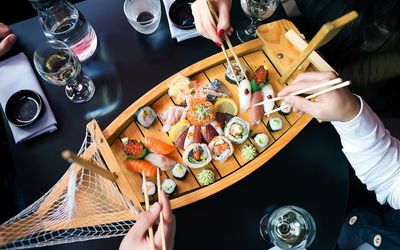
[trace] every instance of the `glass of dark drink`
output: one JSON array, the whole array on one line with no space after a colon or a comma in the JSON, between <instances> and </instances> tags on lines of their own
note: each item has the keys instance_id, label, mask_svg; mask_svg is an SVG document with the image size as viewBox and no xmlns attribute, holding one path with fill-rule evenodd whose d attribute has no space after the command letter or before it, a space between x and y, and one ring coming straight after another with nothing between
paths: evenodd
<instances>
[{"instance_id":1,"label":"glass of dark drink","mask_svg":"<svg viewBox=\"0 0 400 250\"><path fill-rule=\"evenodd\" d=\"M139 32L145 34L151 34L156 30L159 25L161 16L161 5L160 0L125 0L124 5L124 12L130 24Z\"/></svg>"},{"instance_id":2,"label":"glass of dark drink","mask_svg":"<svg viewBox=\"0 0 400 250\"><path fill-rule=\"evenodd\" d=\"M43 43L37 48L34 54L34 64L37 71L43 79L52 84L59 86L65 86L65 92L69 100L70 100L74 103L83 103L88 101L93 97L95 90L95 86L90 78L81 74L81 64L78 58L71 48L63 42L56 40L51 40Z\"/></svg>"}]
</instances>

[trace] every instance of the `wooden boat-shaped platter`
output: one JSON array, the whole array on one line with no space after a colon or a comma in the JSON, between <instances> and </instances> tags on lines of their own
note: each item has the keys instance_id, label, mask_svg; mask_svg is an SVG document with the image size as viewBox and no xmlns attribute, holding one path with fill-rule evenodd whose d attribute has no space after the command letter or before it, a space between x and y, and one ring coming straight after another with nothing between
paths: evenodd
<instances>
[{"instance_id":1,"label":"wooden boat-shaped platter","mask_svg":"<svg viewBox=\"0 0 400 250\"><path fill-rule=\"evenodd\" d=\"M203 84L208 83L213 79L219 79L230 91L233 99L239 107L238 86L225 80L225 75L227 64L224 56L221 52L196 63L182 70L159 84L131 105L114 120L102 133L98 128L96 133L96 121L88 123L88 129L107 142L97 145L110 171L116 173L120 178L115 181L123 195L132 201L134 205L141 209L144 204L144 197L141 189L142 181L141 175L125 167L126 156L122 150L121 139L126 137L140 141L145 137L155 137L173 145L167 133L162 131L163 122L160 116L163 111L174 104L175 100L168 95L168 88L167 84L179 74ZM170 171L161 172L161 183L166 177L176 181L177 191L170 197L172 208L178 208L202 199L222 190L240 180L267 163L267 161L283 148L308 124L312 117L291 112L287 117L276 113L269 116L263 116L261 123L251 126L250 135L244 144L234 146L234 154L223 163L214 160L205 167L214 173L215 183L205 186L201 186L196 177L202 169L189 168L188 176L183 180L175 179ZM277 81L300 54L306 44L300 37L300 33L290 21L282 20L260 26L257 31L259 38L235 47L235 50L241 61L247 68L247 77L252 80L252 75L256 68L263 65L268 67L273 89L277 93L287 85ZM244 145L255 143L250 137L256 133L265 133L269 139L268 145L263 148L256 147L259 155L254 159L248 162L242 155L241 150ZM149 105L154 109L158 117L150 128L144 128L135 121L133 114L143 105ZM314 51L304 65L307 71L319 71L334 70L325 62ZM283 128L276 132L269 132L266 125L270 117L280 117L283 122ZM176 150L168 156L178 162L182 163L182 151ZM294 42L288 40L285 35L290 29L300 41ZM249 111L237 115L247 121L250 121L250 115ZM155 197L150 197L154 202L158 195L152 195ZM155 184L157 178L150 178ZM275 106L279 105L278 101Z\"/></svg>"}]
</instances>

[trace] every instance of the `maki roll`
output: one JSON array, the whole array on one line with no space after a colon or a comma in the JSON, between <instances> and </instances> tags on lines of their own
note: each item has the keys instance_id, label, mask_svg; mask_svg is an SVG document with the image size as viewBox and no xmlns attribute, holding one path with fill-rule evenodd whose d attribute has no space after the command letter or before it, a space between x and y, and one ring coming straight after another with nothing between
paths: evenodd
<instances>
[{"instance_id":1,"label":"maki roll","mask_svg":"<svg viewBox=\"0 0 400 250\"><path fill-rule=\"evenodd\" d=\"M172 169L172 173L175 178L181 180L185 179L185 178L187 175L188 171L187 167L186 167L179 163L176 163L174 167Z\"/></svg>"},{"instance_id":2,"label":"maki roll","mask_svg":"<svg viewBox=\"0 0 400 250\"><path fill-rule=\"evenodd\" d=\"M283 100L280 105L279 115L280 114L284 116L286 116L290 114L292 107L284 102Z\"/></svg>"},{"instance_id":3,"label":"maki roll","mask_svg":"<svg viewBox=\"0 0 400 250\"><path fill-rule=\"evenodd\" d=\"M184 163L188 166L192 168L200 168L205 166L211 162L212 158L211 154L206 144L200 143L193 143L186 148L182 156Z\"/></svg>"},{"instance_id":4,"label":"maki roll","mask_svg":"<svg viewBox=\"0 0 400 250\"><path fill-rule=\"evenodd\" d=\"M259 133L252 136L252 137L254 141L258 147L262 148L266 147L269 141L268 136L266 134L262 133Z\"/></svg>"},{"instance_id":5,"label":"maki roll","mask_svg":"<svg viewBox=\"0 0 400 250\"><path fill-rule=\"evenodd\" d=\"M142 189L142 193L144 193L145 189L147 190L147 194L150 195L154 195L156 192L156 188L155 184L151 181L147 181L143 183L141 189Z\"/></svg>"},{"instance_id":6,"label":"maki roll","mask_svg":"<svg viewBox=\"0 0 400 250\"><path fill-rule=\"evenodd\" d=\"M250 125L244 120L238 117L233 117L226 125L224 130L224 134L228 139L237 144L242 144L248 137L250 129Z\"/></svg>"},{"instance_id":7,"label":"maki roll","mask_svg":"<svg viewBox=\"0 0 400 250\"><path fill-rule=\"evenodd\" d=\"M217 136L210 142L208 146L211 152L213 160L217 160L222 162L226 161L227 158L233 154L234 150L233 146L229 139L224 136Z\"/></svg>"},{"instance_id":8,"label":"maki roll","mask_svg":"<svg viewBox=\"0 0 400 250\"><path fill-rule=\"evenodd\" d=\"M242 155L244 158L245 159L249 161L254 159L258 154L258 153L254 145L252 144L247 144L249 145L245 145L242 149Z\"/></svg>"},{"instance_id":9,"label":"maki roll","mask_svg":"<svg viewBox=\"0 0 400 250\"><path fill-rule=\"evenodd\" d=\"M283 125L282 119L278 117L272 117L274 118L270 118L267 124L267 128L269 131L273 132L280 131L278 130L282 129Z\"/></svg>"},{"instance_id":10,"label":"maki roll","mask_svg":"<svg viewBox=\"0 0 400 250\"><path fill-rule=\"evenodd\" d=\"M161 186L162 189L166 194L171 195L176 191L176 183L171 179L168 178L164 180Z\"/></svg>"},{"instance_id":11,"label":"maki roll","mask_svg":"<svg viewBox=\"0 0 400 250\"><path fill-rule=\"evenodd\" d=\"M136 121L136 122L143 126L144 128L148 128L152 125L155 120L157 116L154 110L149 106L144 106L140 108L134 113L134 117Z\"/></svg>"},{"instance_id":12,"label":"maki roll","mask_svg":"<svg viewBox=\"0 0 400 250\"><path fill-rule=\"evenodd\" d=\"M235 62L232 62L232 67L234 72L232 74L230 67L227 67L225 77L225 79L229 82L233 84L236 84L235 78L233 74L235 74L239 82L244 79L245 79L245 75L247 70L245 66L243 65L242 64L240 68L240 65ZM241 67L242 67L244 72L242 72Z\"/></svg>"},{"instance_id":13,"label":"maki roll","mask_svg":"<svg viewBox=\"0 0 400 250\"><path fill-rule=\"evenodd\" d=\"M197 175L197 179L201 186L205 186L214 183L215 179L214 174L211 170L207 169L204 169Z\"/></svg>"},{"instance_id":14,"label":"maki roll","mask_svg":"<svg viewBox=\"0 0 400 250\"><path fill-rule=\"evenodd\" d=\"M147 155L148 151L147 150L142 143L136 140L131 140L125 137L126 138L121 139L122 143L122 149L127 156L130 160L142 159L143 158Z\"/></svg>"}]
</instances>

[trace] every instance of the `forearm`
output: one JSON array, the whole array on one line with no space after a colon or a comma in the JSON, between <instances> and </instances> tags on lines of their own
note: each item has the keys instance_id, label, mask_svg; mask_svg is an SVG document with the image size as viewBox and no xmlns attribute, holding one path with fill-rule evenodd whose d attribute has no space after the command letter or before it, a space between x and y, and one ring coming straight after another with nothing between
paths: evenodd
<instances>
[{"instance_id":1,"label":"forearm","mask_svg":"<svg viewBox=\"0 0 400 250\"><path fill-rule=\"evenodd\" d=\"M369 106L360 99L362 103L360 112L353 120L346 122L331 122L339 134L343 145L343 151L354 169L358 177L363 183L367 185L368 190L373 190L376 194L378 202L382 204L386 202L395 209L400 209L400 142L391 136L389 132L385 129L383 124Z\"/></svg>"}]
</instances>

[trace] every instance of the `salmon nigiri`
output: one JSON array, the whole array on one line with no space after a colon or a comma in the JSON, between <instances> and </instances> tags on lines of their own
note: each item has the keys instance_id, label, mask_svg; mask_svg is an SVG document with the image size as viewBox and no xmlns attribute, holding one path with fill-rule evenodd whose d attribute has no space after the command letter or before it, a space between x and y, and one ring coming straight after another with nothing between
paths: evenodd
<instances>
[{"instance_id":1,"label":"salmon nigiri","mask_svg":"<svg viewBox=\"0 0 400 250\"><path fill-rule=\"evenodd\" d=\"M141 174L144 171L145 176L148 177L155 177L157 172L157 168L152 164L149 162L145 160L127 160L125 163L127 168L132 169L132 170Z\"/></svg>"},{"instance_id":2,"label":"salmon nigiri","mask_svg":"<svg viewBox=\"0 0 400 250\"><path fill-rule=\"evenodd\" d=\"M145 137L142 142L151 152L157 153L159 154L166 155L170 153L175 150L175 147L158 139L151 137Z\"/></svg>"}]
</instances>

